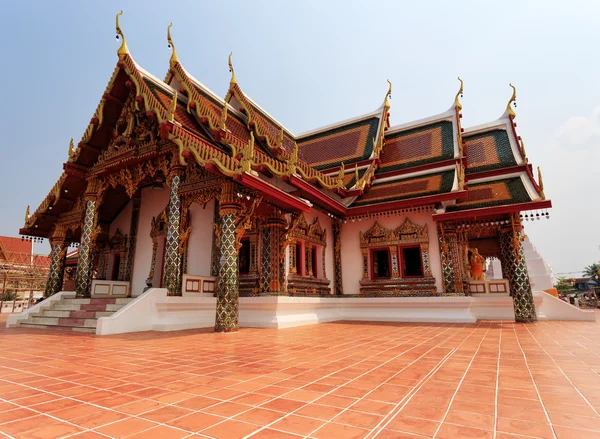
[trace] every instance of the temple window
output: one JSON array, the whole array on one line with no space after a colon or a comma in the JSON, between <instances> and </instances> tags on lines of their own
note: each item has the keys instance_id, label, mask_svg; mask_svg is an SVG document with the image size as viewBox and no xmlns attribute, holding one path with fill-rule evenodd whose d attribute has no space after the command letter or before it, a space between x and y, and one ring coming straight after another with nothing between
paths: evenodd
<instances>
[{"instance_id":1,"label":"temple window","mask_svg":"<svg viewBox=\"0 0 600 439\"><path fill-rule=\"evenodd\" d=\"M249 239L242 239L240 248L239 253L239 266L238 264L240 274L245 274L250 272L251 248Z\"/></svg>"},{"instance_id":2,"label":"temple window","mask_svg":"<svg viewBox=\"0 0 600 439\"><path fill-rule=\"evenodd\" d=\"M372 264L371 269L372 277L373 279L390 278L390 251L387 249L373 249L371 252L371 258Z\"/></svg>"},{"instance_id":3,"label":"temple window","mask_svg":"<svg viewBox=\"0 0 600 439\"><path fill-rule=\"evenodd\" d=\"M422 277L423 275L422 257L421 252L419 247L401 247L402 267L402 277Z\"/></svg>"}]
</instances>

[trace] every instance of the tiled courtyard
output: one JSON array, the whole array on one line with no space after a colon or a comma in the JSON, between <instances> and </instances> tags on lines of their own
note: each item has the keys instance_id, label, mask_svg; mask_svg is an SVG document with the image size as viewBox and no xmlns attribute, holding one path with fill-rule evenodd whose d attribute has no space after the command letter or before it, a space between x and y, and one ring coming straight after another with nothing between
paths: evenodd
<instances>
[{"instance_id":1,"label":"tiled courtyard","mask_svg":"<svg viewBox=\"0 0 600 439\"><path fill-rule=\"evenodd\" d=\"M200 330L165 333L142 333L105 337L52 330L0 329L0 430L6 437L23 438L161 438L207 437L228 439L243 438L499 438L600 438L600 325L593 323L547 322L523 326L508 322L480 322L475 325L451 324L407 324L333 323L281 330L243 328L239 333L223 335ZM6 316L1 316L0 325L5 326Z\"/></svg>"}]
</instances>

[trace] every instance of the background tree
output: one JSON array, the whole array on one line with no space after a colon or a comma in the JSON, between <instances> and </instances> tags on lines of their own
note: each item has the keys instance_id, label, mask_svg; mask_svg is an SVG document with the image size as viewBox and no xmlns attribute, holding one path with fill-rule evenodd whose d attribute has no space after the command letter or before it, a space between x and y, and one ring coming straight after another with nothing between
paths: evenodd
<instances>
[{"instance_id":1,"label":"background tree","mask_svg":"<svg viewBox=\"0 0 600 439\"><path fill-rule=\"evenodd\" d=\"M0 294L0 301L8 302L11 301L15 300L17 296L17 293L11 290L7 289L7 290Z\"/></svg>"},{"instance_id":2,"label":"background tree","mask_svg":"<svg viewBox=\"0 0 600 439\"><path fill-rule=\"evenodd\" d=\"M585 267L583 271L583 275L591 278L597 282L600 282L600 263L597 262L592 264Z\"/></svg>"},{"instance_id":3,"label":"background tree","mask_svg":"<svg viewBox=\"0 0 600 439\"><path fill-rule=\"evenodd\" d=\"M573 284L570 278L564 277L559 277L554 285L558 292L558 293L566 295L571 293L575 293L577 292L573 285Z\"/></svg>"}]
</instances>

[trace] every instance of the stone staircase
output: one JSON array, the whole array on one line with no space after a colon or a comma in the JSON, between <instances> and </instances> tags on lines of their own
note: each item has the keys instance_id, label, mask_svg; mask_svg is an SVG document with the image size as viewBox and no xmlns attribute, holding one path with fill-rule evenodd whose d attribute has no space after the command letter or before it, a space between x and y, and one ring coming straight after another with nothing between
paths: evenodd
<instances>
[{"instance_id":1,"label":"stone staircase","mask_svg":"<svg viewBox=\"0 0 600 439\"><path fill-rule=\"evenodd\" d=\"M95 333L98 318L111 315L135 299L136 298L75 298L74 295L63 297L57 302L53 303L48 307L44 307L42 302L40 309L34 313L30 313L26 320L19 320L19 326L33 328L53 328Z\"/></svg>"}]
</instances>

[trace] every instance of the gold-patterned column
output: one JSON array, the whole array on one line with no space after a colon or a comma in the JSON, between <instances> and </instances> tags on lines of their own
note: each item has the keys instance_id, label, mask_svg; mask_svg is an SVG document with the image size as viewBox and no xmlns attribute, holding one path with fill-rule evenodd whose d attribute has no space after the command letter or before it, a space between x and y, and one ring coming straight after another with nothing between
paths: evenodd
<instances>
[{"instance_id":1,"label":"gold-patterned column","mask_svg":"<svg viewBox=\"0 0 600 439\"><path fill-rule=\"evenodd\" d=\"M95 240L98 233L96 229L97 225L97 220L98 184L97 180L91 180L88 184L85 195L86 199L86 203L84 221L81 228L81 237L79 249L79 254L75 284L76 297L90 297L91 293L91 289L93 265L93 250L95 247Z\"/></svg>"},{"instance_id":2,"label":"gold-patterned column","mask_svg":"<svg viewBox=\"0 0 600 439\"><path fill-rule=\"evenodd\" d=\"M500 244L500 252L503 277L507 279L509 283L510 291L513 301L516 322L527 323L532 323L537 321L536 311L526 262L521 237L521 233L522 227L519 219L511 218L512 224L501 229L499 238Z\"/></svg>"},{"instance_id":3,"label":"gold-patterned column","mask_svg":"<svg viewBox=\"0 0 600 439\"><path fill-rule=\"evenodd\" d=\"M464 270L462 254L459 247L458 238L458 234L453 230L446 232L446 238L448 245L450 263L452 264L453 270L453 291L457 293L464 293Z\"/></svg>"},{"instance_id":4,"label":"gold-patterned column","mask_svg":"<svg viewBox=\"0 0 600 439\"><path fill-rule=\"evenodd\" d=\"M45 299L59 292L62 288L66 256L68 246L65 242L64 237L51 238L50 268L49 266L48 278L44 294Z\"/></svg>"},{"instance_id":5,"label":"gold-patterned column","mask_svg":"<svg viewBox=\"0 0 600 439\"><path fill-rule=\"evenodd\" d=\"M267 226L270 230L271 250L271 262L270 291L275 292L280 292L282 285L282 270L281 259L282 255L281 246L281 235L286 224L284 218L277 214L268 219Z\"/></svg>"},{"instance_id":6,"label":"gold-patterned column","mask_svg":"<svg viewBox=\"0 0 600 439\"><path fill-rule=\"evenodd\" d=\"M313 246L311 243L307 242L305 243L305 247L306 275L309 276L313 276L314 274L312 269L313 267L313 251L312 253Z\"/></svg>"},{"instance_id":7,"label":"gold-patterned column","mask_svg":"<svg viewBox=\"0 0 600 439\"><path fill-rule=\"evenodd\" d=\"M132 211L130 223L130 227L127 245L127 250L125 266L124 279L126 281L131 281L134 261L135 253L135 249L137 238L137 231L139 219L139 215L141 204L141 197L136 195L133 199ZM131 295L131 287L129 290L129 295Z\"/></svg>"},{"instance_id":8,"label":"gold-patterned column","mask_svg":"<svg viewBox=\"0 0 600 439\"><path fill-rule=\"evenodd\" d=\"M399 267L398 248L397 246L391 246L390 245L389 250L391 257L391 269L392 277L400 277Z\"/></svg>"},{"instance_id":9,"label":"gold-patterned column","mask_svg":"<svg viewBox=\"0 0 600 439\"><path fill-rule=\"evenodd\" d=\"M297 272L296 249L297 244L295 240L291 240L288 245L289 257L289 273L292 274L296 274Z\"/></svg>"},{"instance_id":10,"label":"gold-patterned column","mask_svg":"<svg viewBox=\"0 0 600 439\"><path fill-rule=\"evenodd\" d=\"M368 249L366 248L362 248L361 250L362 254L363 266L363 275L362 280L368 280L369 278L369 266L368 253Z\"/></svg>"},{"instance_id":11,"label":"gold-patterned column","mask_svg":"<svg viewBox=\"0 0 600 439\"><path fill-rule=\"evenodd\" d=\"M222 185L219 201L219 211L221 219L219 236L220 254L219 286L217 293L217 298L215 332L234 332L238 330L239 308L238 267L238 255L236 247L236 234L237 220L241 207L235 195L235 184L231 181L227 181Z\"/></svg>"},{"instance_id":12,"label":"gold-patterned column","mask_svg":"<svg viewBox=\"0 0 600 439\"><path fill-rule=\"evenodd\" d=\"M342 267L341 260L341 228L343 223L339 220L334 220L332 223L333 243L334 263L334 293L337 295L343 295L343 290Z\"/></svg>"},{"instance_id":13,"label":"gold-patterned column","mask_svg":"<svg viewBox=\"0 0 600 439\"><path fill-rule=\"evenodd\" d=\"M271 287L271 266L272 262L271 233L271 227L261 227L261 274L260 278L261 280L261 292L269 292Z\"/></svg>"},{"instance_id":14,"label":"gold-patterned column","mask_svg":"<svg viewBox=\"0 0 600 439\"><path fill-rule=\"evenodd\" d=\"M168 296L177 296L181 295L181 273L180 234L182 207L181 198L179 194L179 188L183 179L183 173L185 168L176 166L171 171L169 178L170 193L169 197L167 229L165 248L163 285L168 291Z\"/></svg>"}]
</instances>

